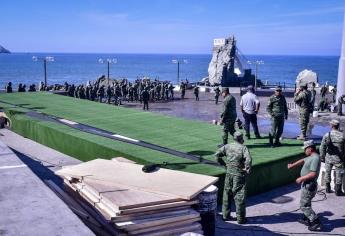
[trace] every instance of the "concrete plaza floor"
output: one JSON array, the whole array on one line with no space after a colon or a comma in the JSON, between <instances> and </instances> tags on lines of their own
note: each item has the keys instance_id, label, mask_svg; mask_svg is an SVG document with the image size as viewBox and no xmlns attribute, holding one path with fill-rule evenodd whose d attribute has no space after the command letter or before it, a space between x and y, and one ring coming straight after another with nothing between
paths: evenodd
<instances>
[{"instance_id":1,"label":"concrete plaza floor","mask_svg":"<svg viewBox=\"0 0 345 236\"><path fill-rule=\"evenodd\" d=\"M35 152L41 152L40 148L34 145L28 145L22 142L23 138L17 135L7 135L13 132L6 130L1 130L0 143L0 235L43 235L94 235L92 231L87 227L83 223L65 204L60 198L45 185L42 179L47 179L51 177L56 178L52 176L52 172L35 161ZM26 147L32 151L27 155L12 149L7 146L8 142L16 143L21 146L27 146L20 151L24 151ZM49 150L47 157L47 161L57 158L63 161L66 159L64 155L61 155L53 150ZM73 159L71 162L64 162L70 164L77 163Z\"/></svg>"}]
</instances>

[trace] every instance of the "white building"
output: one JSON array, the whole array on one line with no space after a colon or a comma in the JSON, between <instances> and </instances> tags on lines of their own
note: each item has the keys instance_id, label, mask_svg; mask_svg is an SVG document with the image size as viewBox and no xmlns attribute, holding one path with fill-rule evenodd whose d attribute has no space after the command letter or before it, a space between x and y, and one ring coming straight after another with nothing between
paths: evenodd
<instances>
[{"instance_id":1,"label":"white building","mask_svg":"<svg viewBox=\"0 0 345 236\"><path fill-rule=\"evenodd\" d=\"M218 39L214 39L213 44L213 46L224 46L226 42L226 39L224 38L216 38Z\"/></svg>"}]
</instances>

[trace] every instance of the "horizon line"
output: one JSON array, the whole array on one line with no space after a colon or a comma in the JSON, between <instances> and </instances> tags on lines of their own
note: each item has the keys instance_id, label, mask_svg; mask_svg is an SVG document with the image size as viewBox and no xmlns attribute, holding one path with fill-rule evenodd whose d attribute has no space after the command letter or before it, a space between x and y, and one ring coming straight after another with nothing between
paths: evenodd
<instances>
[{"instance_id":1,"label":"horizon line","mask_svg":"<svg viewBox=\"0 0 345 236\"><path fill-rule=\"evenodd\" d=\"M107 54L111 55L115 54L130 55L212 55L212 53L176 53L166 52L162 53L156 52L152 53L144 52L47 52L43 51L33 52L18 52L14 51L13 53L12 51L8 54L36 54L34 53L41 54L92 54ZM338 54L287 54L268 54L262 53L264 54L260 54L254 53L256 54L252 54L248 53L250 54L246 54L246 56L303 56L308 57L312 56L325 57L339 57L342 55ZM2 54L6 54L8 53L4 53Z\"/></svg>"}]
</instances>

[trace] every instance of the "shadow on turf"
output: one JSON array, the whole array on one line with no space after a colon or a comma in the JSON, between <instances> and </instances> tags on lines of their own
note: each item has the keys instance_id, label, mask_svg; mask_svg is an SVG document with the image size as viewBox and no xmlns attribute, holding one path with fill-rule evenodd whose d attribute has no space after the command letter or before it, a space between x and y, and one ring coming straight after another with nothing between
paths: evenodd
<instances>
[{"instance_id":1,"label":"shadow on turf","mask_svg":"<svg viewBox=\"0 0 345 236\"><path fill-rule=\"evenodd\" d=\"M27 107L27 109L40 110L47 108L45 107Z\"/></svg>"},{"instance_id":2,"label":"shadow on turf","mask_svg":"<svg viewBox=\"0 0 345 236\"><path fill-rule=\"evenodd\" d=\"M249 148L270 148L270 147L269 143L262 143L260 144L247 144L245 145ZM302 147L303 145L298 143L294 144L281 143L283 144L281 145L283 146L274 148L277 149L285 147Z\"/></svg>"},{"instance_id":3,"label":"shadow on turf","mask_svg":"<svg viewBox=\"0 0 345 236\"><path fill-rule=\"evenodd\" d=\"M167 163L165 166L170 169L177 170L183 169L190 165L201 164L199 163L195 163L188 162L184 163Z\"/></svg>"},{"instance_id":4,"label":"shadow on turf","mask_svg":"<svg viewBox=\"0 0 345 236\"><path fill-rule=\"evenodd\" d=\"M197 150L193 151L187 152L188 154L200 156L206 156L214 154L215 153L210 151L204 150Z\"/></svg>"}]
</instances>

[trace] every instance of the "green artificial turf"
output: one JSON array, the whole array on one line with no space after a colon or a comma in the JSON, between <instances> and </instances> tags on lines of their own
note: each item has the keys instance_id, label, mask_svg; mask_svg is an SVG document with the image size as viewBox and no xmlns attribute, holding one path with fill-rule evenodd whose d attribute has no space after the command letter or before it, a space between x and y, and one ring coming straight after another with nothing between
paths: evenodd
<instances>
[{"instance_id":1,"label":"green artificial turf","mask_svg":"<svg viewBox=\"0 0 345 236\"><path fill-rule=\"evenodd\" d=\"M0 100L45 113L103 129L128 137L141 140L180 151L196 155L200 155L213 161L213 153L217 150L216 146L221 142L221 127L197 121L187 120L139 110L120 107L46 93L15 93L11 94L0 94ZM13 124L13 130L32 139L70 155L85 161L95 158L110 158L116 156L123 156L141 163L155 162L160 163L164 161L170 162L187 163L191 161L145 148L108 139L79 131L60 124L35 120L23 114L12 112L11 117ZM294 160L302 155L301 142L294 140L284 140L284 146L274 149L267 147L267 139L253 139L246 142L252 156L254 168L249 180L249 193L258 193L289 182L295 178L297 172L287 172L286 167L287 163ZM218 176L222 176L223 170L215 167L199 164L185 164L170 168L192 172ZM4 107L6 111L25 111L25 109L12 108L0 102L0 106Z\"/></svg>"}]
</instances>

